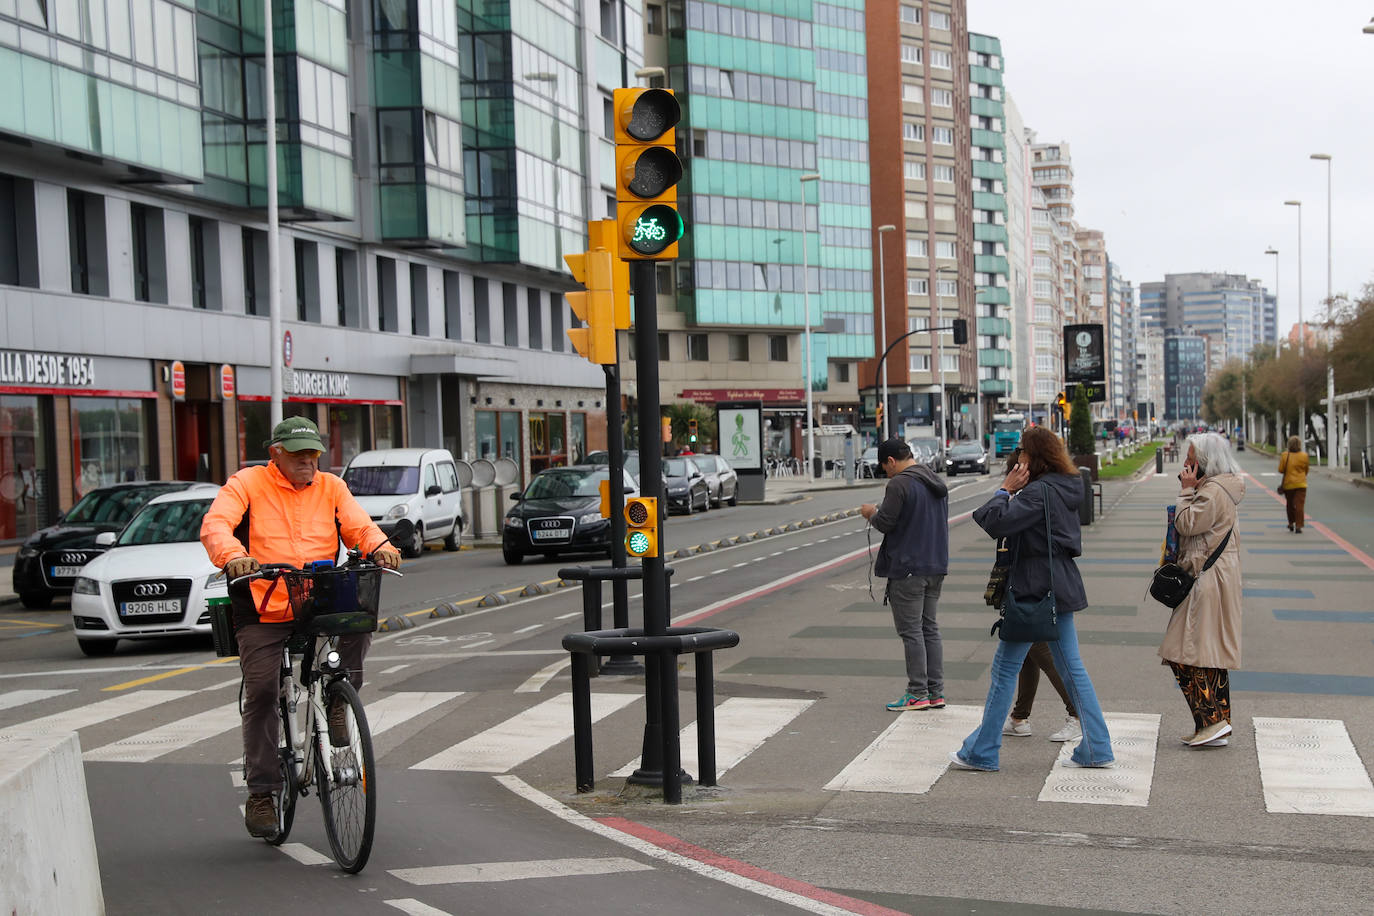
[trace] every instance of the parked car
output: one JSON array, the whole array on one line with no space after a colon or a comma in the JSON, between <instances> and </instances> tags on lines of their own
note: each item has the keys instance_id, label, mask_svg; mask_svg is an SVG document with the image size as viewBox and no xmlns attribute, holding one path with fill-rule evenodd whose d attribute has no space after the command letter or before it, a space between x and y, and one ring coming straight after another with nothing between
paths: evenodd
<instances>
[{"instance_id":1,"label":"parked car","mask_svg":"<svg viewBox=\"0 0 1374 916\"><path fill-rule=\"evenodd\" d=\"M715 506L727 505L734 506L738 504L738 474L722 456L710 454L694 457L690 459L697 464L706 478L711 503Z\"/></svg>"},{"instance_id":2,"label":"parked car","mask_svg":"<svg viewBox=\"0 0 1374 916\"><path fill-rule=\"evenodd\" d=\"M985 474L989 473L989 468L987 454L981 445L975 442L960 442L950 448L946 455L945 468L947 475L951 477L962 471Z\"/></svg>"},{"instance_id":3,"label":"parked car","mask_svg":"<svg viewBox=\"0 0 1374 916\"><path fill-rule=\"evenodd\" d=\"M71 614L78 646L88 657L112 654L120 640L162 638L175 635L210 634L210 621L205 599L227 595L227 582L211 562L199 538L202 520L220 487L206 484L159 496L145 504L119 533L103 532L97 540L106 550L83 568L73 585Z\"/></svg>"},{"instance_id":4,"label":"parked car","mask_svg":"<svg viewBox=\"0 0 1374 916\"><path fill-rule=\"evenodd\" d=\"M944 463L939 452L938 442L934 440L913 440L908 443L916 460L938 474L944 470Z\"/></svg>"},{"instance_id":5,"label":"parked car","mask_svg":"<svg viewBox=\"0 0 1374 916\"><path fill-rule=\"evenodd\" d=\"M882 473L880 469L876 445L866 449L861 456L859 468L861 476L871 478L875 478L880 477Z\"/></svg>"},{"instance_id":6,"label":"parked car","mask_svg":"<svg viewBox=\"0 0 1374 916\"><path fill-rule=\"evenodd\" d=\"M445 449L403 448L361 452L349 462L341 476L361 506L386 534L390 535L400 518L408 518L416 528L408 543L399 545L403 555L414 558L421 555L425 541L442 539L445 550L457 551L465 520L462 515L459 478L453 456Z\"/></svg>"},{"instance_id":7,"label":"parked car","mask_svg":"<svg viewBox=\"0 0 1374 916\"><path fill-rule=\"evenodd\" d=\"M12 576L14 589L25 607L36 609L49 607L54 597L69 594L82 567L108 549L96 544L97 536L105 532L118 533L140 508L156 497L196 486L214 486L183 481L148 481L113 485L88 491L52 526L36 531L27 538L16 553Z\"/></svg>"},{"instance_id":8,"label":"parked car","mask_svg":"<svg viewBox=\"0 0 1374 916\"><path fill-rule=\"evenodd\" d=\"M567 553L603 553L609 555L611 543L611 522L600 513L600 482L608 479L609 469L606 465L580 465L543 470L535 475L522 493L512 494L511 499L517 503L507 511L503 522L502 553L506 564L519 564L527 554L539 553L551 557ZM627 471L624 475L624 492L626 496L638 495L638 487Z\"/></svg>"},{"instance_id":9,"label":"parked car","mask_svg":"<svg viewBox=\"0 0 1374 916\"><path fill-rule=\"evenodd\" d=\"M678 508L689 515L697 510L708 511L710 507L710 489L705 476L697 462L697 456L664 459L662 463L662 472L665 479L665 491L668 512Z\"/></svg>"},{"instance_id":10,"label":"parked car","mask_svg":"<svg viewBox=\"0 0 1374 916\"><path fill-rule=\"evenodd\" d=\"M624 469L637 483L639 479L639 452L635 449L625 449L624 454ZM610 460L608 451L604 450L589 452L582 464L589 465L608 465Z\"/></svg>"}]
</instances>

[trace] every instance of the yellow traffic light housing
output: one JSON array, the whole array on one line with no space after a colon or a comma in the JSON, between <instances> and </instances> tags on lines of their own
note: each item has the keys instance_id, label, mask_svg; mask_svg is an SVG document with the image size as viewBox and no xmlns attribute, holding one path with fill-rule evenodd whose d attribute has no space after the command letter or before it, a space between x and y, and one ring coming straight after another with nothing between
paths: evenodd
<instances>
[{"instance_id":1,"label":"yellow traffic light housing","mask_svg":"<svg viewBox=\"0 0 1374 916\"><path fill-rule=\"evenodd\" d=\"M678 256L677 243L686 231L678 210L676 186L684 173L675 149L675 127L681 117L681 109L671 90L635 88L614 90L617 202L617 253L624 259L672 259Z\"/></svg>"},{"instance_id":2,"label":"yellow traffic light housing","mask_svg":"<svg viewBox=\"0 0 1374 916\"><path fill-rule=\"evenodd\" d=\"M627 555L633 557L657 557L659 537L658 530L658 500L650 497L627 497L624 513L627 526L625 545Z\"/></svg>"},{"instance_id":3,"label":"yellow traffic light housing","mask_svg":"<svg viewBox=\"0 0 1374 916\"><path fill-rule=\"evenodd\" d=\"M688 431L688 442L694 444L698 441L698 421L695 419L690 419L687 421Z\"/></svg>"},{"instance_id":4,"label":"yellow traffic light housing","mask_svg":"<svg viewBox=\"0 0 1374 916\"><path fill-rule=\"evenodd\" d=\"M607 479L601 480L598 483L600 502L599 508L601 517L608 519L611 517L611 509L610 480L608 475Z\"/></svg>"},{"instance_id":5,"label":"yellow traffic light housing","mask_svg":"<svg viewBox=\"0 0 1374 916\"><path fill-rule=\"evenodd\" d=\"M606 219L588 222L589 249L605 249L612 254L612 286L614 297L614 328L622 330L629 329L632 321L629 268L628 263L616 255L617 250L616 237L616 220Z\"/></svg>"},{"instance_id":6,"label":"yellow traffic light housing","mask_svg":"<svg viewBox=\"0 0 1374 916\"><path fill-rule=\"evenodd\" d=\"M566 333L577 352L592 362L604 365L613 365L617 363L615 325L615 293L613 287L613 255L603 248L596 248L585 253L564 255L565 259L575 279L584 285L586 291L565 293L565 298L578 319L585 323L586 327L569 329Z\"/></svg>"}]
</instances>

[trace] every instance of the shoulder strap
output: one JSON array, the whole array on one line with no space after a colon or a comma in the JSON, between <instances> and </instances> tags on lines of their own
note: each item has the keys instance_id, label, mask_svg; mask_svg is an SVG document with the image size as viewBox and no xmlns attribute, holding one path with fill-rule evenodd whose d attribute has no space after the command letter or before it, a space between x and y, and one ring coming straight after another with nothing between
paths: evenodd
<instances>
[{"instance_id":1,"label":"shoulder strap","mask_svg":"<svg viewBox=\"0 0 1374 916\"><path fill-rule=\"evenodd\" d=\"M1215 550L1213 551L1200 571L1205 572L1213 566L1227 545L1231 536L1233 529L1229 529Z\"/></svg>"},{"instance_id":2,"label":"shoulder strap","mask_svg":"<svg viewBox=\"0 0 1374 916\"><path fill-rule=\"evenodd\" d=\"M1049 564L1050 580L1050 591L1053 592L1053 540L1050 522L1050 516L1048 506L1049 496L1052 490L1046 482L1044 488L1044 502L1045 524Z\"/></svg>"}]
</instances>

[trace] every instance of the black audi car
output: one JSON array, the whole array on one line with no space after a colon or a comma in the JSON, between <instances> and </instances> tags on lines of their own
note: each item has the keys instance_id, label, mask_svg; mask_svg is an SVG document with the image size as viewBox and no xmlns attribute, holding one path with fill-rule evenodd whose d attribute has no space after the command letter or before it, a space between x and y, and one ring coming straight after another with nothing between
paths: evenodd
<instances>
[{"instance_id":1,"label":"black audi car","mask_svg":"<svg viewBox=\"0 0 1374 916\"><path fill-rule=\"evenodd\" d=\"M985 474L989 473L989 465L987 455L981 446L973 442L960 442L950 448L946 454L945 466L946 474L951 477L962 472Z\"/></svg>"},{"instance_id":2,"label":"black audi car","mask_svg":"<svg viewBox=\"0 0 1374 916\"><path fill-rule=\"evenodd\" d=\"M108 548L96 546L96 537L103 532L119 532L140 508L156 497L198 485L183 481L147 481L113 485L92 490L86 494L52 526L37 531L28 537L17 552L13 569L13 587L25 607L36 609L49 607L54 596L69 595L81 568Z\"/></svg>"},{"instance_id":3,"label":"black audi car","mask_svg":"<svg viewBox=\"0 0 1374 916\"><path fill-rule=\"evenodd\" d=\"M504 518L502 540L503 559L509 564L519 564L526 555L539 554L550 557L573 553L609 553L611 524L600 512L600 482L608 479L608 466L580 465L545 470L537 474L522 493L511 495L516 504L509 509ZM627 472L624 477L624 491L627 496L637 495L637 486Z\"/></svg>"}]
</instances>

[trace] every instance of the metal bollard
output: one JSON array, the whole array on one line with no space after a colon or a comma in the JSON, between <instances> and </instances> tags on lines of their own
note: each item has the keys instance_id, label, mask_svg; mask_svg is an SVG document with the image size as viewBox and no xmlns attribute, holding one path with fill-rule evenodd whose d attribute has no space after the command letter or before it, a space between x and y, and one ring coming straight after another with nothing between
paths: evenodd
<instances>
[{"instance_id":1,"label":"metal bollard","mask_svg":"<svg viewBox=\"0 0 1374 916\"><path fill-rule=\"evenodd\" d=\"M1163 448L1161 447L1156 450L1155 457L1155 470L1157 474L1163 474Z\"/></svg>"},{"instance_id":2,"label":"metal bollard","mask_svg":"<svg viewBox=\"0 0 1374 916\"><path fill-rule=\"evenodd\" d=\"M1079 471L1083 489L1083 499L1081 503L1079 512L1081 525L1091 525L1093 521L1093 497L1091 472L1089 468L1079 466Z\"/></svg>"}]
</instances>

